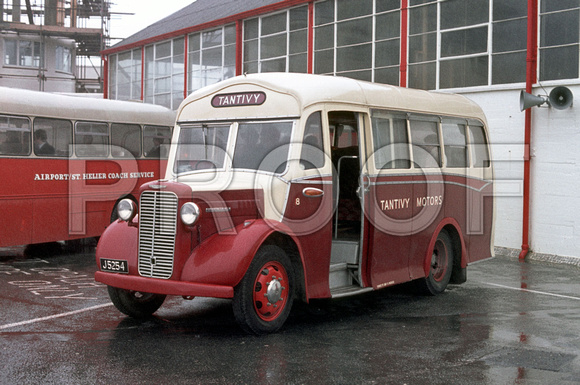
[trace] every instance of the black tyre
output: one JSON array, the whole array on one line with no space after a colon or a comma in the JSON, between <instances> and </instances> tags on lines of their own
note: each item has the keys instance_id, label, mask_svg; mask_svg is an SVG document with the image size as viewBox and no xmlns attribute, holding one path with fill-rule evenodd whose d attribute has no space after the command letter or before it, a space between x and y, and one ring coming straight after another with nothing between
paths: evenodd
<instances>
[{"instance_id":1,"label":"black tyre","mask_svg":"<svg viewBox=\"0 0 580 385\"><path fill-rule=\"evenodd\" d=\"M233 310L237 322L246 332L258 335L266 334L275 332L281 328L288 317L294 298L294 276L291 263L285 252L277 246L268 245L260 248L242 280L235 289L233 303Z\"/></svg>"},{"instance_id":2,"label":"black tyre","mask_svg":"<svg viewBox=\"0 0 580 385\"><path fill-rule=\"evenodd\" d=\"M451 239L446 231L442 230L439 234L435 242L432 252L430 267L428 276L422 279L417 281L417 287L420 294L427 295L436 295L442 293L447 287L451 276L454 257L453 247Z\"/></svg>"},{"instance_id":3,"label":"black tyre","mask_svg":"<svg viewBox=\"0 0 580 385\"><path fill-rule=\"evenodd\" d=\"M121 289L109 286L108 290L110 298L113 303L118 310L127 315L136 318L145 318L151 316L163 303L166 297L165 295L146 293L135 291Z\"/></svg>"}]
</instances>

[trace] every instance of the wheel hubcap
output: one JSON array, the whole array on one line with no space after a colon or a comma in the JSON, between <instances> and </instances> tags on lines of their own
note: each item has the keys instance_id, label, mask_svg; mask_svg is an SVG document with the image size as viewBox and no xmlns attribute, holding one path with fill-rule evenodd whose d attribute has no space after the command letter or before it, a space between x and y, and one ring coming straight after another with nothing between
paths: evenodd
<instances>
[{"instance_id":1,"label":"wheel hubcap","mask_svg":"<svg viewBox=\"0 0 580 385\"><path fill-rule=\"evenodd\" d=\"M278 317L284 308L288 298L288 279L287 274L283 266L277 262L269 262L262 268L255 281L253 297L254 307L259 317L265 321L270 321Z\"/></svg>"}]
</instances>

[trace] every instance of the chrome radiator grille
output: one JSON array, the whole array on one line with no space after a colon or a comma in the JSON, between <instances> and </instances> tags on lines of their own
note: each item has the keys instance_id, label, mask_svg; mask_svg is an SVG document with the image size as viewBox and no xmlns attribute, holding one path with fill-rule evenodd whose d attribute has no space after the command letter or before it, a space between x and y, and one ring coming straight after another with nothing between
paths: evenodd
<instances>
[{"instance_id":1,"label":"chrome radiator grille","mask_svg":"<svg viewBox=\"0 0 580 385\"><path fill-rule=\"evenodd\" d=\"M151 191L144 191L141 196L140 204L139 223L139 254L138 264L139 274L142 276L166 279L171 277L173 270L174 250L176 230L178 198L173 192Z\"/></svg>"}]
</instances>

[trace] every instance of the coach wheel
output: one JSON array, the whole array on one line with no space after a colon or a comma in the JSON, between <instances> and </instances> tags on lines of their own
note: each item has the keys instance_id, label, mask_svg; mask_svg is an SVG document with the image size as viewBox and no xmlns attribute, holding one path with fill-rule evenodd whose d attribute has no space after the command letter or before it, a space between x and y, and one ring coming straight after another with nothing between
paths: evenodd
<instances>
[{"instance_id":1,"label":"coach wheel","mask_svg":"<svg viewBox=\"0 0 580 385\"><path fill-rule=\"evenodd\" d=\"M121 289L109 286L108 290L110 298L113 303L118 310L127 315L136 318L145 318L153 314L163 303L166 297L165 295L146 293L135 291Z\"/></svg>"},{"instance_id":2,"label":"coach wheel","mask_svg":"<svg viewBox=\"0 0 580 385\"><path fill-rule=\"evenodd\" d=\"M450 237L446 231L442 230L436 240L431 255L430 268L428 276L418 282L418 287L421 294L432 295L436 295L442 293L446 288L450 280L452 269L454 256L453 252L453 248Z\"/></svg>"},{"instance_id":3,"label":"coach wheel","mask_svg":"<svg viewBox=\"0 0 580 385\"><path fill-rule=\"evenodd\" d=\"M234 315L237 321L246 332L260 335L274 332L280 329L286 320L290 312L294 296L294 279L291 262L283 250L276 246L263 246L256 254L240 284L235 289L233 304Z\"/></svg>"}]
</instances>

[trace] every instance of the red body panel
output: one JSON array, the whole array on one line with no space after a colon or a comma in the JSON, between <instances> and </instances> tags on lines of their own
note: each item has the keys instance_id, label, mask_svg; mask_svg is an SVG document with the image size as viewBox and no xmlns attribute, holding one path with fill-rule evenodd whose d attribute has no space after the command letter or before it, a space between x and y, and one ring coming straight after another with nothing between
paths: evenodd
<instances>
[{"instance_id":1,"label":"red body panel","mask_svg":"<svg viewBox=\"0 0 580 385\"><path fill-rule=\"evenodd\" d=\"M0 210L3 214L5 224L0 234L0 247L15 245L49 242L99 236L109 223L116 201L125 195L134 195L142 183L163 177L166 161L109 159L104 160L58 159L26 159L2 158L2 166L0 170L0 179L4 182L0 186Z\"/></svg>"},{"instance_id":2,"label":"red body panel","mask_svg":"<svg viewBox=\"0 0 580 385\"><path fill-rule=\"evenodd\" d=\"M465 267L467 263L491 257L490 248L491 229L493 217L492 184L482 180L460 176L439 174L433 175L385 177L373 178L373 186L366 202L365 218L368 231L368 252L365 267L367 280L375 288L407 281L426 276L429 270L430 253L437 235L446 226L451 226L458 232L462 252L461 266Z\"/></svg>"},{"instance_id":3,"label":"red body panel","mask_svg":"<svg viewBox=\"0 0 580 385\"><path fill-rule=\"evenodd\" d=\"M313 178L292 183L290 187L283 222L297 239L303 263L308 298L326 298L330 296L329 281L329 274L331 251L333 207L332 196L332 189L331 178ZM305 196L303 192L305 188L316 188L324 193L320 196Z\"/></svg>"}]
</instances>

